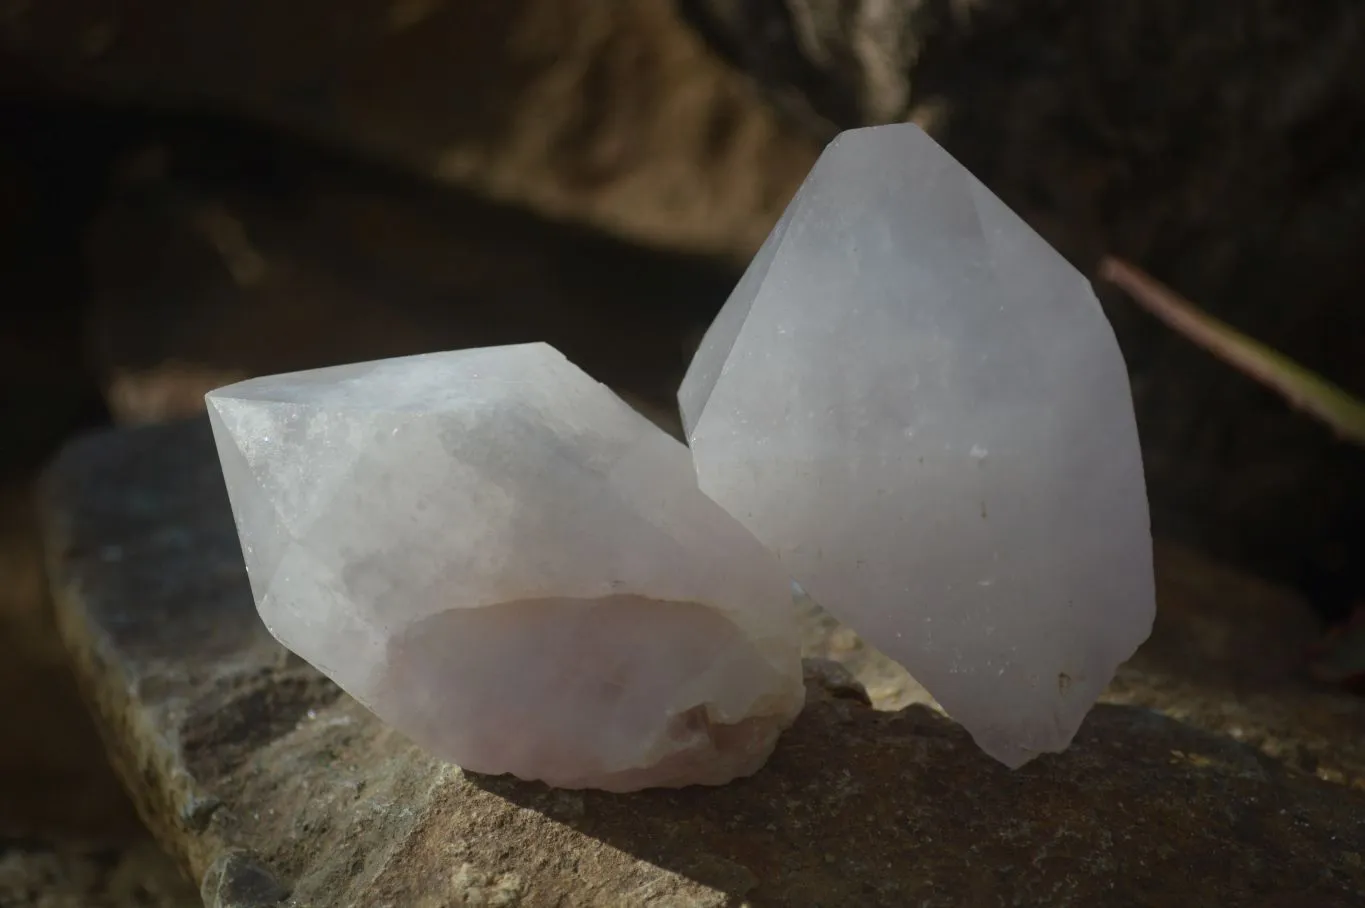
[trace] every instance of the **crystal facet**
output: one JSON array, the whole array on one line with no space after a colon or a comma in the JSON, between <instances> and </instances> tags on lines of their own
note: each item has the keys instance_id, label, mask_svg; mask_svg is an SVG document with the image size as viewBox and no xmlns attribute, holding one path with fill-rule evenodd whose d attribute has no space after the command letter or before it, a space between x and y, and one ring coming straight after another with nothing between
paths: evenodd
<instances>
[{"instance_id":1,"label":"crystal facet","mask_svg":"<svg viewBox=\"0 0 1365 908\"><path fill-rule=\"evenodd\" d=\"M687 450L547 345L531 344L410 357L251 380L209 393L208 408L257 606L270 632L388 722L428 749L470 770L542 780L554 786L618 789L722 783L757 770L802 705L804 696L788 578L770 552L699 490Z\"/></svg>"},{"instance_id":2,"label":"crystal facet","mask_svg":"<svg viewBox=\"0 0 1365 908\"><path fill-rule=\"evenodd\" d=\"M911 672L990 755L1011 766L1066 746L1120 662L1149 634L1154 614L1152 552L1144 478L1127 373L1116 339L1086 279L926 134L911 124L846 131L826 150L708 332L679 391L679 401L701 488L773 550L809 594Z\"/></svg>"}]
</instances>

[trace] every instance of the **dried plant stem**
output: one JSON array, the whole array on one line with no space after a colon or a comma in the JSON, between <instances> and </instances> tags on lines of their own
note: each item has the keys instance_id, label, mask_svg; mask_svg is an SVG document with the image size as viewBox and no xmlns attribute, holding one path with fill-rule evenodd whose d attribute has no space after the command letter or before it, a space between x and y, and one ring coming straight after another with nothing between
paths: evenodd
<instances>
[{"instance_id":1,"label":"dried plant stem","mask_svg":"<svg viewBox=\"0 0 1365 908\"><path fill-rule=\"evenodd\" d=\"M1365 403L1280 353L1201 311L1191 303L1135 266L1114 257L1106 257L1100 264L1099 277L1121 287L1146 309L1182 335L1286 398L1290 403L1321 420L1350 442L1365 446Z\"/></svg>"}]
</instances>

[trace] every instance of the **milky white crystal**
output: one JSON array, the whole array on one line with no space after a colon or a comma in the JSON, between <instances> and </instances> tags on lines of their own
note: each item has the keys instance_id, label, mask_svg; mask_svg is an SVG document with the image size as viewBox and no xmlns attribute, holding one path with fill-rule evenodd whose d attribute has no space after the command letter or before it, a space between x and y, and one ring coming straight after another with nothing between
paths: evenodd
<instances>
[{"instance_id":1,"label":"milky white crystal","mask_svg":"<svg viewBox=\"0 0 1365 908\"><path fill-rule=\"evenodd\" d=\"M788 579L772 555L698 489L687 450L546 344L532 344L418 356L250 380L209 393L208 409L257 607L270 632L388 722L434 753L472 771L513 774L557 786L631 790L645 787L722 783L757 770L804 701Z\"/></svg>"},{"instance_id":2,"label":"milky white crystal","mask_svg":"<svg viewBox=\"0 0 1365 908\"><path fill-rule=\"evenodd\" d=\"M1129 384L1120 348L1087 280L927 135L911 124L846 131L828 147L708 332L680 389L679 400L701 487L772 549L809 594L912 673L989 754L1011 766L1066 747L1113 672L1148 635L1154 615L1154 587L1147 501Z\"/></svg>"}]
</instances>

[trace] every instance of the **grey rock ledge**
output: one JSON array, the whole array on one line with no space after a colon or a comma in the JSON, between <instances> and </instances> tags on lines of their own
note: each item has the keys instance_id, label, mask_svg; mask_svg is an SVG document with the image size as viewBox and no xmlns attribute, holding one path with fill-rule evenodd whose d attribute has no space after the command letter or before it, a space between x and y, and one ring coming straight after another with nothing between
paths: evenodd
<instances>
[{"instance_id":1,"label":"grey rock ledge","mask_svg":"<svg viewBox=\"0 0 1365 908\"><path fill-rule=\"evenodd\" d=\"M477 777L431 760L273 642L256 618L207 425L194 423L113 432L77 441L59 458L48 476L45 509L49 564L63 637L122 777L159 839L197 881L249 855L253 874L288 892L281 904L300 906L568 905L753 906L1159 905L1174 904L1346 906L1365 903L1365 794L1322 781L1236 741L1139 706L1100 705L1087 719L1071 749L1011 773L976 750L964 731L923 705L881 712L859 702L860 694L826 666L813 666L811 703L758 775L724 787L621 795L558 791L502 778Z\"/></svg>"}]
</instances>

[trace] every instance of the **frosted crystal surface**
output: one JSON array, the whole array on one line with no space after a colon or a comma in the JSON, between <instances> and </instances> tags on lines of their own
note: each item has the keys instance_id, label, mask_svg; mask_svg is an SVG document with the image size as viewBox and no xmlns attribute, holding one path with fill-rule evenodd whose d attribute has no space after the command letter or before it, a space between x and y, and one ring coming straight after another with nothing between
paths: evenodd
<instances>
[{"instance_id":1,"label":"frosted crystal surface","mask_svg":"<svg viewBox=\"0 0 1365 908\"><path fill-rule=\"evenodd\" d=\"M561 787L619 789L723 783L757 770L802 705L804 695L788 578L774 557L698 489L688 450L548 346L532 344L409 357L250 380L209 393L208 409L257 607L272 634L391 724L434 753L472 771L511 774Z\"/></svg>"},{"instance_id":2,"label":"frosted crystal surface","mask_svg":"<svg viewBox=\"0 0 1365 908\"><path fill-rule=\"evenodd\" d=\"M1114 335L1086 279L926 134L911 124L846 131L828 147L700 345L678 396L701 487L774 551L809 594L911 672L988 753L1012 767L1066 746L1115 670L1149 634L1154 614L1152 553L1144 479L1128 378Z\"/></svg>"}]
</instances>

